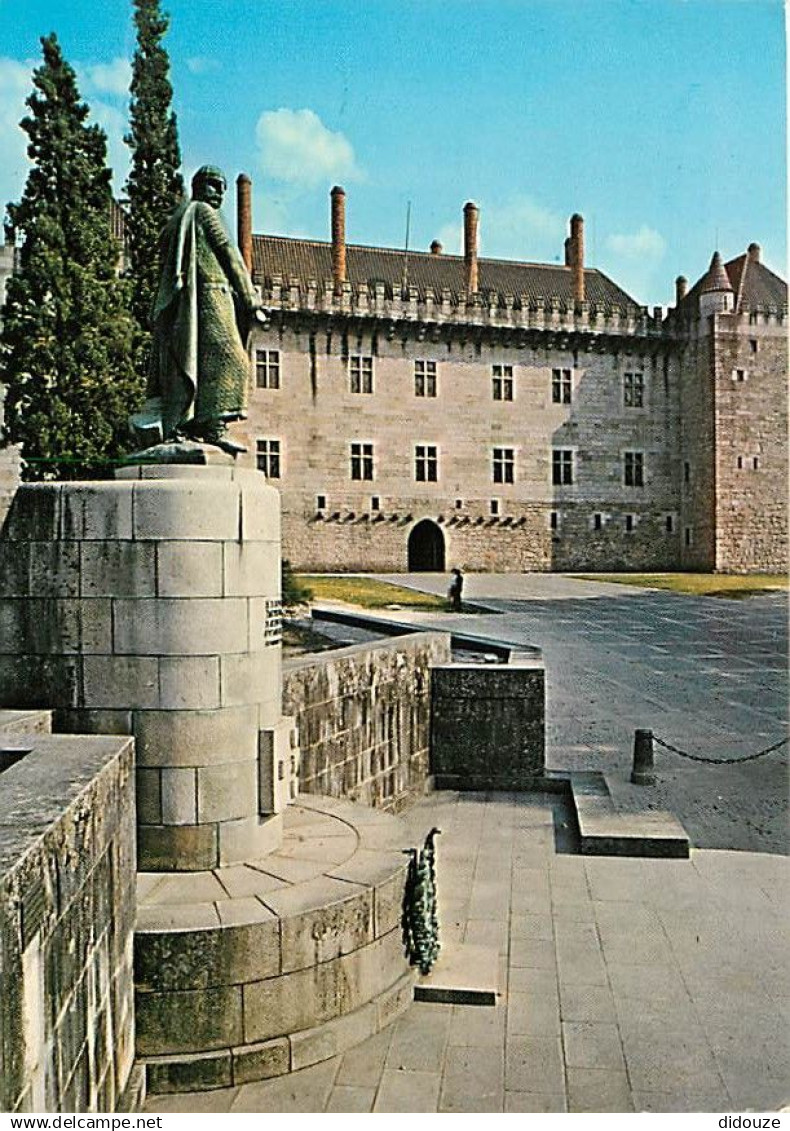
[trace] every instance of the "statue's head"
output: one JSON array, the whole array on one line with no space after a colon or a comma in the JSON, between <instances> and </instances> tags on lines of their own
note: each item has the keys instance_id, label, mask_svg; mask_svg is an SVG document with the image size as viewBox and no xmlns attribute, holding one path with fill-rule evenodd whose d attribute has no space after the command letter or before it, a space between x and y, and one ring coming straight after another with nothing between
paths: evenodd
<instances>
[{"instance_id":1,"label":"statue's head","mask_svg":"<svg viewBox=\"0 0 790 1131\"><path fill-rule=\"evenodd\" d=\"M227 182L222 170L215 166L205 165L197 170L192 179L192 193L193 199L203 201L218 209L221 205L227 186Z\"/></svg>"}]
</instances>

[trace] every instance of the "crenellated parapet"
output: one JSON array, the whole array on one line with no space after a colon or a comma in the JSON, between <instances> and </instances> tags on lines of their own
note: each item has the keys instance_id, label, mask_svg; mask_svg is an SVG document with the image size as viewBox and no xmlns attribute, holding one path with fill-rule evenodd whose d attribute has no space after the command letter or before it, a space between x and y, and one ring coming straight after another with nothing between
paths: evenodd
<instances>
[{"instance_id":1,"label":"crenellated parapet","mask_svg":"<svg viewBox=\"0 0 790 1131\"><path fill-rule=\"evenodd\" d=\"M383 283L356 285L348 281L336 288L331 280L285 278L275 275L261 289L263 306L273 312L319 314L404 323L456 326L466 328L483 327L522 330L541 330L629 336L658 337L662 332L662 311L660 307L650 314L647 307L587 301L570 303L556 296L500 293L494 291L470 293L409 286L394 291Z\"/></svg>"},{"instance_id":2,"label":"crenellated parapet","mask_svg":"<svg viewBox=\"0 0 790 1131\"><path fill-rule=\"evenodd\" d=\"M762 304L738 311L719 310L715 312L716 324L721 327L736 330L752 327L786 328L788 323L788 304ZM677 308L672 308L668 313L664 328L665 332L675 337L682 337L691 334L696 335L707 330L711 315L702 313L696 310L678 312Z\"/></svg>"}]
</instances>

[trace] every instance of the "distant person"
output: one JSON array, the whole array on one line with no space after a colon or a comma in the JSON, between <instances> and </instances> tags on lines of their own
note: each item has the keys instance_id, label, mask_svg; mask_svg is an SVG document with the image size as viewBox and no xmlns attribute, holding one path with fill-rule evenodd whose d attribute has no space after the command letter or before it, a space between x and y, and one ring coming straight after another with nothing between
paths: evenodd
<instances>
[{"instance_id":1,"label":"distant person","mask_svg":"<svg viewBox=\"0 0 790 1131\"><path fill-rule=\"evenodd\" d=\"M462 608L462 595L464 580L463 575L460 569L456 567L452 571L452 575L448 591L448 595L451 605L452 611L460 612Z\"/></svg>"}]
</instances>

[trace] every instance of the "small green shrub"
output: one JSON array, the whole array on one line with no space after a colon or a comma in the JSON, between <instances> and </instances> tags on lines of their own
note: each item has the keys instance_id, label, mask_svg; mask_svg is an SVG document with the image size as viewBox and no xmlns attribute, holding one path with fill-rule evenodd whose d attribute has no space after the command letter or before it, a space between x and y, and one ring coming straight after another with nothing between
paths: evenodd
<instances>
[{"instance_id":1,"label":"small green shrub","mask_svg":"<svg viewBox=\"0 0 790 1131\"><path fill-rule=\"evenodd\" d=\"M281 570L282 602L284 606L291 607L309 602L313 597L313 592L308 586L304 585L300 578L294 573L288 559L283 559Z\"/></svg>"}]
</instances>

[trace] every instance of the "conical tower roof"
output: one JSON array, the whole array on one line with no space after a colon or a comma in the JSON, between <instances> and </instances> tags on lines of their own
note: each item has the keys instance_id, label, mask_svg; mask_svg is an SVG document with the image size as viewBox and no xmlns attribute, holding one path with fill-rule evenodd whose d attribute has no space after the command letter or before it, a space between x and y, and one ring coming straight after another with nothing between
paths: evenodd
<instances>
[{"instance_id":1,"label":"conical tower roof","mask_svg":"<svg viewBox=\"0 0 790 1131\"><path fill-rule=\"evenodd\" d=\"M719 252L715 250L707 274L702 282L701 293L722 292L733 292L732 284L723 264Z\"/></svg>"}]
</instances>

